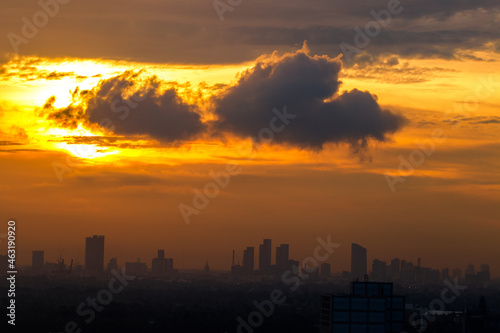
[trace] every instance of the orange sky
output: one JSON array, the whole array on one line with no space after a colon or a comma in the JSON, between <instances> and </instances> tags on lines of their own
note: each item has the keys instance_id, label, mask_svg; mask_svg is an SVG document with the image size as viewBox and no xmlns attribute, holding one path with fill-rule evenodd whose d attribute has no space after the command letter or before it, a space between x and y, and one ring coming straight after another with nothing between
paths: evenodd
<instances>
[{"instance_id":1,"label":"orange sky","mask_svg":"<svg viewBox=\"0 0 500 333\"><path fill-rule=\"evenodd\" d=\"M15 218L18 222L18 246L19 264L30 265L32 250L45 250L47 261L54 261L60 255L84 263L84 237L95 234L106 235L105 261L117 255L119 264L140 258L149 264L157 249L164 248L177 268L202 268L207 259L212 269L229 269L233 248L241 255L246 246L257 246L265 238L273 238L273 244L290 243L290 256L298 260L312 255L317 237L329 236L341 246L329 260L335 272L349 269L350 243L355 242L368 248L368 261L377 258L389 262L394 256L415 262L421 256L423 264L435 268L464 268L469 263L490 263L493 275L500 276L498 262L500 225L500 133L500 96L499 55L491 45L469 52L467 57L422 56L393 51L382 52L370 63L344 64L337 76L341 84L336 94L326 97L324 102L337 100L346 91L369 91L382 109L406 118L408 122L394 133L387 132L387 141L368 138L368 147L355 147L345 140L327 140L320 148L298 143L298 136L283 134L283 140L254 145L246 133L216 124L222 114L214 111L224 103L219 101L251 84L260 65L274 67L275 73L288 57L293 61L302 53L310 63L342 64L336 52L322 53L319 46L275 45L254 47L251 59L241 55L248 46L235 47L234 60L228 55L207 54L206 63L193 58L182 62L182 51L174 45L164 61L147 57L147 43L143 57L133 52L123 57L115 56L98 36L90 51L59 48L61 41L40 32L40 37L26 45L26 50L16 55L4 44L1 50L5 55L0 72L0 154L2 177L0 184L0 220ZM155 86L154 97L165 104L168 90L175 91L177 105L191 110L209 130L178 140L167 140L160 134L123 126L121 134L90 121L88 112L76 120L77 127L49 119L49 115L70 106L74 110L89 110L94 97L84 98L80 91L103 92L103 83L120 77L126 71L139 74L133 78L135 86L122 90L123 98L131 98L131 92ZM179 209L180 204L193 206L193 188L201 190L213 181L210 174L225 171L229 162L242 168L217 195L186 224ZM402 169L401 162L424 156L422 163L412 163L412 170ZM465 14L459 11L446 21L451 27ZM190 33L181 29L178 33L188 35L184 52L191 54ZM423 21L415 21L415 31L425 30ZM51 37L55 47L51 50L42 42ZM419 144L424 143L432 145L432 151L424 152ZM53 95L55 99L50 109L42 109ZM119 127L127 122L115 117L112 122ZM48 32L62 23L57 17ZM69 9L66 16L76 15L77 9ZM297 105L286 105L291 113ZM400 26L401 21L395 21L393 30ZM178 4L178 13L184 13L182 5ZM201 47L197 38L191 42Z\"/></svg>"}]
</instances>

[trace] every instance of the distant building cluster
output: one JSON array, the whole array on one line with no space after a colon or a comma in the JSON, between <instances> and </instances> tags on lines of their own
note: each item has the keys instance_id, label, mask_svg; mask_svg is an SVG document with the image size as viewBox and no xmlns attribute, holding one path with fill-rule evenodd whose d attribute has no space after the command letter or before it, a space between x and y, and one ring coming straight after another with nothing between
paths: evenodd
<instances>
[{"instance_id":1,"label":"distant building cluster","mask_svg":"<svg viewBox=\"0 0 500 333\"><path fill-rule=\"evenodd\" d=\"M105 268L104 265L104 254L105 236L101 235L94 235L85 239L85 262L83 267L72 259L68 268L61 256L56 263L44 262L45 253L41 250L32 251L32 272L36 274L64 275L95 276L102 276L110 272L119 268L118 261L116 257L111 258ZM148 275L157 276L170 276L177 272L174 268L174 258L165 258L165 251L162 249L157 251L157 257L152 259L151 270L149 270L146 263L140 261L139 257L136 262L125 262L124 267L126 273L131 275L140 276Z\"/></svg>"},{"instance_id":2,"label":"distant building cluster","mask_svg":"<svg viewBox=\"0 0 500 333\"><path fill-rule=\"evenodd\" d=\"M490 266L487 264L482 264L479 271L476 272L475 267L472 263L468 265L464 276L461 269L453 269L450 274L449 267L442 270L434 269L422 266L420 257L415 265L412 261L403 260L396 258L392 259L390 263L376 259L372 260L371 272L368 272L367 249L357 244L352 244L351 249L351 272L342 272L345 279L357 280L384 281L391 281L409 284L418 284L439 283L446 279L450 280L456 278L460 281L470 284L476 284L490 282Z\"/></svg>"},{"instance_id":3,"label":"distant building cluster","mask_svg":"<svg viewBox=\"0 0 500 333\"><path fill-rule=\"evenodd\" d=\"M294 267L299 267L299 262L289 258L290 244L281 244L275 248L275 264L272 263L272 239L264 239L262 244L259 245L258 258L258 268L255 264L255 247L247 247L243 252L243 260L241 264L235 250L233 250L233 255L231 269L232 277L248 278L257 277L280 277L286 271ZM322 263L320 267L308 267L307 270L310 281L317 279L328 280L331 276L331 266L327 263ZM305 270L306 266L300 269Z\"/></svg>"},{"instance_id":4,"label":"distant building cluster","mask_svg":"<svg viewBox=\"0 0 500 333\"><path fill-rule=\"evenodd\" d=\"M388 262L375 258L371 263L371 271L368 265L367 248L353 242L351 246L351 270L342 272L339 276L333 276L332 267L329 263L324 262L318 267L307 267L307 273L310 280L325 281L335 278L351 281L387 281L413 285L440 283L444 280L452 280L456 279L467 284L483 284L490 282L490 264L481 264L478 269L471 263L464 270L457 268L451 270L447 268L440 270L423 266L420 257L416 263L403 259L395 258ZM275 247L275 262L272 261L273 254L272 239L264 239L258 247L258 254L251 245L243 249L242 262L234 249L232 258L231 273L232 278L251 278L280 277L284 272L292 268L306 271L306 267L299 267L299 262L290 258L290 244L281 244ZM111 258L105 268L104 261L105 237L101 235L94 235L85 239L85 261L83 266L78 264L78 258L67 265L61 255L56 262L45 262L45 253L41 250L32 251L32 272L36 274L65 274L99 276L119 268L117 257ZM140 258L133 262L125 262L123 266L127 274L139 276L149 275L158 277L165 276L171 276L178 272L174 267L174 259L165 256L165 250L159 249L149 268L146 262L141 262ZM0 255L0 269L7 264L7 257ZM203 271L205 275L211 275L210 268L207 261Z\"/></svg>"}]
</instances>

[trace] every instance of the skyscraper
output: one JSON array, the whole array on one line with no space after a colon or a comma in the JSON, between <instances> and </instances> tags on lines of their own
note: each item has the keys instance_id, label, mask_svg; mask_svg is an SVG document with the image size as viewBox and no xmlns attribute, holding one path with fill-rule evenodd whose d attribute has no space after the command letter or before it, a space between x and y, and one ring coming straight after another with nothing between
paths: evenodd
<instances>
[{"instance_id":1,"label":"skyscraper","mask_svg":"<svg viewBox=\"0 0 500 333\"><path fill-rule=\"evenodd\" d=\"M173 258L165 258L165 250L161 249L157 251L157 258L153 258L152 261L152 268L151 270L153 274L162 274L169 273L173 272Z\"/></svg>"},{"instance_id":2,"label":"skyscraper","mask_svg":"<svg viewBox=\"0 0 500 333\"><path fill-rule=\"evenodd\" d=\"M377 259L374 259L372 263L372 273L370 277L372 281L384 281L386 277L387 271L387 266L386 262L381 261Z\"/></svg>"},{"instance_id":3,"label":"skyscraper","mask_svg":"<svg viewBox=\"0 0 500 333\"><path fill-rule=\"evenodd\" d=\"M259 269L260 273L267 274L269 274L271 270L271 260L272 244L272 240L270 239L263 239L263 244L259 245Z\"/></svg>"},{"instance_id":4,"label":"skyscraper","mask_svg":"<svg viewBox=\"0 0 500 333\"><path fill-rule=\"evenodd\" d=\"M396 258L395 258L391 261L390 270L390 277L391 279L395 279L400 277L400 265L401 267L400 261L401 263L400 259Z\"/></svg>"},{"instance_id":5,"label":"skyscraper","mask_svg":"<svg viewBox=\"0 0 500 333\"><path fill-rule=\"evenodd\" d=\"M35 270L39 270L43 269L44 263L44 251L32 251L32 269Z\"/></svg>"},{"instance_id":6,"label":"skyscraper","mask_svg":"<svg viewBox=\"0 0 500 333\"><path fill-rule=\"evenodd\" d=\"M243 254L243 271L248 274L248 273L252 273L254 269L254 247L247 247Z\"/></svg>"},{"instance_id":7,"label":"skyscraper","mask_svg":"<svg viewBox=\"0 0 500 333\"><path fill-rule=\"evenodd\" d=\"M367 275L367 252L366 248L352 242L351 253L351 275L353 279L364 280L365 275Z\"/></svg>"},{"instance_id":8,"label":"skyscraper","mask_svg":"<svg viewBox=\"0 0 500 333\"><path fill-rule=\"evenodd\" d=\"M93 235L92 237L87 237L85 245L85 267L86 271L92 274L99 274L103 272L104 266L104 236Z\"/></svg>"},{"instance_id":9,"label":"skyscraper","mask_svg":"<svg viewBox=\"0 0 500 333\"><path fill-rule=\"evenodd\" d=\"M276 265L279 271L280 270L285 270L289 268L288 266L289 256L289 244L282 244L278 247L276 247Z\"/></svg>"},{"instance_id":10,"label":"skyscraper","mask_svg":"<svg viewBox=\"0 0 500 333\"><path fill-rule=\"evenodd\" d=\"M331 265L327 263L322 263L320 267L321 267L320 277L324 280L328 280L330 278L331 274Z\"/></svg>"}]
</instances>

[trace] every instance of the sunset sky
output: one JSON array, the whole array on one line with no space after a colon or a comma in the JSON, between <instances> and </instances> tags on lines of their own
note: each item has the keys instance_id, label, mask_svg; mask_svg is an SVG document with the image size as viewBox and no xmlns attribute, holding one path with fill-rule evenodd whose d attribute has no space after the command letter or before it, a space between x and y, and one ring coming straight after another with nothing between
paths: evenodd
<instances>
[{"instance_id":1,"label":"sunset sky","mask_svg":"<svg viewBox=\"0 0 500 333\"><path fill-rule=\"evenodd\" d=\"M500 3L496 0L401 0L276 0L272 1L150 0L62 1L0 0L0 157L1 161L0 220L17 219L19 265L30 265L32 250L44 250L48 262L61 256L84 263L84 237L96 234L106 235L105 262L115 255L120 265L139 257L150 266L157 249L164 249L177 268L202 268L207 259L212 269L229 270L233 248L241 256L245 246L258 246L264 237L273 239L273 246L290 243L290 256L298 261L313 254L317 237L330 237L341 246L330 259L334 271L349 270L351 242L367 247L369 264L376 258L387 261L397 257L435 268L465 268L468 263L489 263L494 276L500 276L500 111ZM185 218L181 207L192 207L195 193L216 184L211 175L225 173L228 167L238 171L203 208Z\"/></svg>"}]
</instances>

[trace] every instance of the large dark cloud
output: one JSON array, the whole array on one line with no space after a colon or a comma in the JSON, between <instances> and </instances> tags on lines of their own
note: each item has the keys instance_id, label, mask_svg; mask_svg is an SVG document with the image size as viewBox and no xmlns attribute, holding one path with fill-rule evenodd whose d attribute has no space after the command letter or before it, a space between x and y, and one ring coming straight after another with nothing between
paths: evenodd
<instances>
[{"instance_id":1,"label":"large dark cloud","mask_svg":"<svg viewBox=\"0 0 500 333\"><path fill-rule=\"evenodd\" d=\"M206 130L200 116L196 111L194 106L184 103L173 88L165 89L157 78L153 77L145 79L139 73L131 72L126 72L121 75L102 81L93 90L73 91L73 103L63 108L57 109L53 106L55 98L48 99L41 112L46 118L55 122L58 126L75 129L79 123L88 123L106 128L115 134L127 136L142 135L147 135L160 141L169 143L193 139L199 134Z\"/></svg>"},{"instance_id":2,"label":"large dark cloud","mask_svg":"<svg viewBox=\"0 0 500 333\"><path fill-rule=\"evenodd\" d=\"M139 77L135 74L127 73L121 76L102 82L99 87L94 97L90 100L86 111L90 122L103 124L103 119L112 119L113 132L117 134L130 135L146 134L162 141L170 142L191 139L205 130L200 115L196 112L194 107L183 102L174 89L162 90L160 82L155 78L149 80L138 88L134 88L135 80Z\"/></svg>"},{"instance_id":3,"label":"large dark cloud","mask_svg":"<svg viewBox=\"0 0 500 333\"><path fill-rule=\"evenodd\" d=\"M381 109L375 97L369 93L356 90L339 93L340 82L338 76L341 69L341 61L324 56L311 56L304 47L302 50L279 57L275 56L258 62L253 68L242 74L236 85L228 89L226 93L214 100L215 112L219 119L214 125L219 131L230 132L239 136L256 137L261 130L270 127L270 120L276 115L271 111L275 108L281 111L285 105L288 113L296 115L283 130L275 133L274 142L296 145L301 147L319 149L326 143L348 143L354 146L365 145L368 140L386 141L388 135L400 129L406 121L404 117Z\"/></svg>"}]
</instances>

